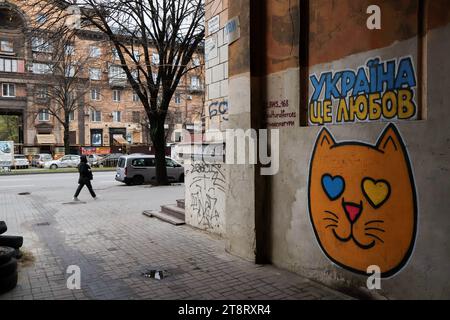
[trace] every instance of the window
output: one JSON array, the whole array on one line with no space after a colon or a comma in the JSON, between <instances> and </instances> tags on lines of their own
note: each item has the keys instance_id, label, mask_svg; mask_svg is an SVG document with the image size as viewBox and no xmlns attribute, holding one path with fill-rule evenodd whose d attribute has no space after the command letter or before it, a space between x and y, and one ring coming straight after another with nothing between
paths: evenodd
<instances>
[{"instance_id":1,"label":"window","mask_svg":"<svg viewBox=\"0 0 450 320\"><path fill-rule=\"evenodd\" d=\"M101 111L93 110L91 110L91 121L94 122L101 122Z\"/></svg>"},{"instance_id":2,"label":"window","mask_svg":"<svg viewBox=\"0 0 450 320\"><path fill-rule=\"evenodd\" d=\"M68 78L71 78L75 76L76 65L75 67L75 65L71 65L67 67L66 68L65 76Z\"/></svg>"},{"instance_id":3,"label":"window","mask_svg":"<svg viewBox=\"0 0 450 320\"><path fill-rule=\"evenodd\" d=\"M133 93L133 97L132 98L133 102L139 102L139 97L137 93Z\"/></svg>"},{"instance_id":4,"label":"window","mask_svg":"<svg viewBox=\"0 0 450 320\"><path fill-rule=\"evenodd\" d=\"M139 75L139 71L137 70L133 70L131 73L134 80L138 81Z\"/></svg>"},{"instance_id":5,"label":"window","mask_svg":"<svg viewBox=\"0 0 450 320\"><path fill-rule=\"evenodd\" d=\"M119 60L120 58L118 52L116 48L113 48L112 51L113 60Z\"/></svg>"},{"instance_id":6,"label":"window","mask_svg":"<svg viewBox=\"0 0 450 320\"><path fill-rule=\"evenodd\" d=\"M65 48L65 54L68 56L72 56L74 53L75 49L73 45L67 45Z\"/></svg>"},{"instance_id":7,"label":"window","mask_svg":"<svg viewBox=\"0 0 450 320\"><path fill-rule=\"evenodd\" d=\"M53 71L51 71L51 66L47 64L43 63L33 63L33 73L38 74L49 74Z\"/></svg>"},{"instance_id":8,"label":"window","mask_svg":"<svg viewBox=\"0 0 450 320\"><path fill-rule=\"evenodd\" d=\"M140 60L140 55L139 51L135 50L133 52L133 56L135 60L135 61L139 62Z\"/></svg>"},{"instance_id":9,"label":"window","mask_svg":"<svg viewBox=\"0 0 450 320\"><path fill-rule=\"evenodd\" d=\"M5 83L3 84L2 85L2 96L5 97L15 97L16 95L16 91L15 84L9 84Z\"/></svg>"},{"instance_id":10,"label":"window","mask_svg":"<svg viewBox=\"0 0 450 320\"><path fill-rule=\"evenodd\" d=\"M132 160L131 165L134 167L154 167L155 165L155 159L153 158L138 158Z\"/></svg>"},{"instance_id":11,"label":"window","mask_svg":"<svg viewBox=\"0 0 450 320\"><path fill-rule=\"evenodd\" d=\"M43 87L36 89L36 97L40 99L47 99L48 97L48 89Z\"/></svg>"},{"instance_id":12,"label":"window","mask_svg":"<svg viewBox=\"0 0 450 320\"><path fill-rule=\"evenodd\" d=\"M45 23L47 20L46 16L42 14L38 14L36 18L36 20L37 24L41 25Z\"/></svg>"},{"instance_id":13,"label":"window","mask_svg":"<svg viewBox=\"0 0 450 320\"><path fill-rule=\"evenodd\" d=\"M195 88L199 88L199 78L197 76L193 76L192 78L191 76L191 87Z\"/></svg>"},{"instance_id":14,"label":"window","mask_svg":"<svg viewBox=\"0 0 450 320\"><path fill-rule=\"evenodd\" d=\"M152 56L152 63L156 65L158 65L160 62L160 57L158 53L153 53Z\"/></svg>"},{"instance_id":15,"label":"window","mask_svg":"<svg viewBox=\"0 0 450 320\"><path fill-rule=\"evenodd\" d=\"M198 58L194 58L193 61L193 65L196 67L200 66L200 59Z\"/></svg>"},{"instance_id":16,"label":"window","mask_svg":"<svg viewBox=\"0 0 450 320\"><path fill-rule=\"evenodd\" d=\"M176 104L180 104L181 102L181 97L180 93L176 93L175 96L175 102Z\"/></svg>"},{"instance_id":17,"label":"window","mask_svg":"<svg viewBox=\"0 0 450 320\"><path fill-rule=\"evenodd\" d=\"M101 55L101 49L99 47L95 46L91 46L90 49L90 57L93 58L99 58Z\"/></svg>"},{"instance_id":18,"label":"window","mask_svg":"<svg viewBox=\"0 0 450 320\"><path fill-rule=\"evenodd\" d=\"M73 111L69 113L69 121L74 121L75 117L75 112Z\"/></svg>"},{"instance_id":19,"label":"window","mask_svg":"<svg viewBox=\"0 0 450 320\"><path fill-rule=\"evenodd\" d=\"M40 111L38 115L38 120L41 121L49 121L50 119L50 115L47 109L44 109Z\"/></svg>"},{"instance_id":20,"label":"window","mask_svg":"<svg viewBox=\"0 0 450 320\"><path fill-rule=\"evenodd\" d=\"M100 90L98 89L91 89L91 100L96 101L100 101L101 93L100 95Z\"/></svg>"},{"instance_id":21,"label":"window","mask_svg":"<svg viewBox=\"0 0 450 320\"><path fill-rule=\"evenodd\" d=\"M109 69L109 76L110 80L115 80L126 79L126 74L122 67L120 66L111 66Z\"/></svg>"},{"instance_id":22,"label":"window","mask_svg":"<svg viewBox=\"0 0 450 320\"><path fill-rule=\"evenodd\" d=\"M17 60L10 59L0 58L0 72L18 72L18 64Z\"/></svg>"},{"instance_id":23,"label":"window","mask_svg":"<svg viewBox=\"0 0 450 320\"><path fill-rule=\"evenodd\" d=\"M12 53L14 51L13 48L13 43L11 41L5 40L1 40L0 43L0 50L1 52L5 52Z\"/></svg>"},{"instance_id":24,"label":"window","mask_svg":"<svg viewBox=\"0 0 450 320\"><path fill-rule=\"evenodd\" d=\"M91 130L91 145L94 146L102 146L102 139L103 131L100 129L95 129Z\"/></svg>"},{"instance_id":25,"label":"window","mask_svg":"<svg viewBox=\"0 0 450 320\"><path fill-rule=\"evenodd\" d=\"M89 71L90 80L101 80L101 69L97 68L90 68Z\"/></svg>"},{"instance_id":26,"label":"window","mask_svg":"<svg viewBox=\"0 0 450 320\"><path fill-rule=\"evenodd\" d=\"M116 102L120 102L121 100L121 91L119 90L113 90L113 101Z\"/></svg>"},{"instance_id":27,"label":"window","mask_svg":"<svg viewBox=\"0 0 450 320\"><path fill-rule=\"evenodd\" d=\"M115 111L111 114L113 114L113 122L121 122L121 111Z\"/></svg>"},{"instance_id":28,"label":"window","mask_svg":"<svg viewBox=\"0 0 450 320\"><path fill-rule=\"evenodd\" d=\"M32 38L32 50L36 52L47 53L51 53L53 50L52 45L46 40L43 38L36 37Z\"/></svg>"}]
</instances>

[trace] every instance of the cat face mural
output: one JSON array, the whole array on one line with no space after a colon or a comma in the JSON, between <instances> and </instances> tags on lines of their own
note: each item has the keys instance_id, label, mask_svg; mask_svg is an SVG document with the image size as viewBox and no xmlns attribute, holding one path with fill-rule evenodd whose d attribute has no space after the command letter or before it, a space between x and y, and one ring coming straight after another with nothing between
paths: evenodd
<instances>
[{"instance_id":1,"label":"cat face mural","mask_svg":"<svg viewBox=\"0 0 450 320\"><path fill-rule=\"evenodd\" d=\"M383 277L392 276L404 266L412 252L416 233L417 215L416 192L410 162L404 143L396 127L390 123L381 135L375 146L359 142L347 142L337 143L327 129L323 128L317 139L310 164L309 189L309 208L311 220L317 240L327 257L340 266L357 273L366 274L368 266L375 265L379 266Z\"/></svg>"}]
</instances>

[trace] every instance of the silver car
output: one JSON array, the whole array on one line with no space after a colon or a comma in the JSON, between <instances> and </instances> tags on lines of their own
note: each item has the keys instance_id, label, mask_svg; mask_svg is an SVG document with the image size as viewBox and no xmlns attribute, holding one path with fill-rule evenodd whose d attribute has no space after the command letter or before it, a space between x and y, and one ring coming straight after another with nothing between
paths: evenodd
<instances>
[{"instance_id":1,"label":"silver car","mask_svg":"<svg viewBox=\"0 0 450 320\"><path fill-rule=\"evenodd\" d=\"M115 180L125 183L128 185L140 185L147 182L155 182L156 180L155 156L151 155L129 155L120 157L118 161ZM169 182L184 182L184 169L182 165L172 159L167 157L166 160L166 165Z\"/></svg>"},{"instance_id":2,"label":"silver car","mask_svg":"<svg viewBox=\"0 0 450 320\"><path fill-rule=\"evenodd\" d=\"M72 167L76 167L79 165L81 156L77 155L66 155L61 158L57 160L48 161L44 163L44 168L49 169L65 168Z\"/></svg>"},{"instance_id":3,"label":"silver car","mask_svg":"<svg viewBox=\"0 0 450 320\"><path fill-rule=\"evenodd\" d=\"M15 169L22 168L28 169L30 164L28 160L25 155L17 154L15 154L14 157L13 166Z\"/></svg>"}]
</instances>

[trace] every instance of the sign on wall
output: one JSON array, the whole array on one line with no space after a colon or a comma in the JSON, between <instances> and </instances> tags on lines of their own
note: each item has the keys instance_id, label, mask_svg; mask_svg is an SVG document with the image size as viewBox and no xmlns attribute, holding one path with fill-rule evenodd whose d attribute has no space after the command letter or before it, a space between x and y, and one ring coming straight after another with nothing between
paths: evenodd
<instances>
[{"instance_id":1,"label":"sign on wall","mask_svg":"<svg viewBox=\"0 0 450 320\"><path fill-rule=\"evenodd\" d=\"M240 38L240 28L239 17L234 17L228 21L225 27L225 39L227 39L228 44L231 44Z\"/></svg>"},{"instance_id":2,"label":"sign on wall","mask_svg":"<svg viewBox=\"0 0 450 320\"><path fill-rule=\"evenodd\" d=\"M218 15L214 16L216 17L211 18L208 22L208 31L209 35L210 35L220 30L220 16Z\"/></svg>"},{"instance_id":3,"label":"sign on wall","mask_svg":"<svg viewBox=\"0 0 450 320\"><path fill-rule=\"evenodd\" d=\"M209 61L210 60L218 57L218 50L217 43L217 39L216 35L213 35L205 40L205 57L206 61Z\"/></svg>"},{"instance_id":4,"label":"sign on wall","mask_svg":"<svg viewBox=\"0 0 450 320\"><path fill-rule=\"evenodd\" d=\"M309 125L339 124L346 123L397 120L410 120L417 119L418 111L416 98L417 80L412 57L405 57L397 59L385 60L376 57L370 59L363 65L355 69L331 70L320 73L314 73L310 75L310 92L308 114Z\"/></svg>"}]
</instances>

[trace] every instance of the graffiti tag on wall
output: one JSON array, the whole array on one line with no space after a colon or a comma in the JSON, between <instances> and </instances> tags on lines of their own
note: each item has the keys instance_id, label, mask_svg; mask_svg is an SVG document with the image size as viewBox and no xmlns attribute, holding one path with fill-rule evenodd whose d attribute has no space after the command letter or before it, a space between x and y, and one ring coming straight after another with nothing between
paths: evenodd
<instances>
[{"instance_id":1,"label":"graffiti tag on wall","mask_svg":"<svg viewBox=\"0 0 450 320\"><path fill-rule=\"evenodd\" d=\"M209 116L211 120L215 117L221 117L222 120L227 121L228 121L228 101L224 100L225 101L217 102L218 101L212 102L209 106Z\"/></svg>"},{"instance_id":2,"label":"graffiti tag on wall","mask_svg":"<svg viewBox=\"0 0 450 320\"><path fill-rule=\"evenodd\" d=\"M416 191L409 157L401 136L396 127L391 123L383 132L375 145L355 141L345 142L336 142L332 135L327 129L323 128L318 136L311 159L308 188L309 213L315 235L325 255L332 261L342 267L360 274L365 274L368 267L372 265L379 266L383 277L389 277L398 272L407 262L413 251L417 227L417 204Z\"/></svg>"},{"instance_id":3,"label":"graffiti tag on wall","mask_svg":"<svg viewBox=\"0 0 450 320\"><path fill-rule=\"evenodd\" d=\"M269 101L266 106L267 114L266 113L267 127L269 128L292 127L295 125L295 119L298 113L289 111L289 100L282 100L280 101Z\"/></svg>"},{"instance_id":4,"label":"graffiti tag on wall","mask_svg":"<svg viewBox=\"0 0 450 320\"><path fill-rule=\"evenodd\" d=\"M339 71L324 72L319 75L314 74L310 75L310 83L313 89L310 98L308 114L308 120L311 125L333 124L355 122L361 122L398 119L417 119L417 107L415 99L415 90L417 83L412 57L405 58L383 61L378 58L371 59L364 65L355 70L348 69Z\"/></svg>"},{"instance_id":5,"label":"graffiti tag on wall","mask_svg":"<svg viewBox=\"0 0 450 320\"><path fill-rule=\"evenodd\" d=\"M208 164L204 162L196 162L191 164L191 168L189 169L188 173L192 175L192 180L189 186L189 188L191 195L191 211L197 215L197 220L199 225L207 229L220 228L220 217L223 216L223 203L221 203L224 198L226 183L223 165L221 164Z\"/></svg>"}]
</instances>

